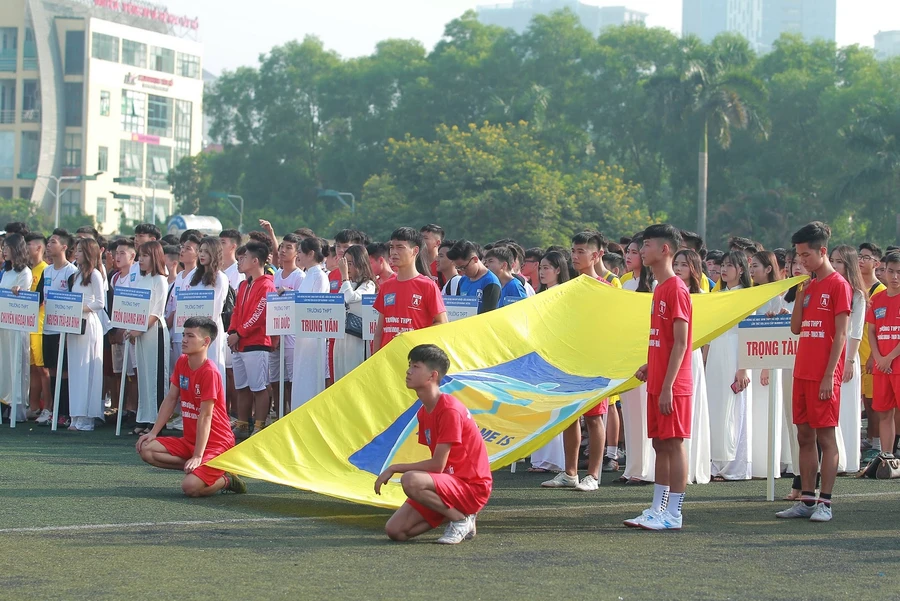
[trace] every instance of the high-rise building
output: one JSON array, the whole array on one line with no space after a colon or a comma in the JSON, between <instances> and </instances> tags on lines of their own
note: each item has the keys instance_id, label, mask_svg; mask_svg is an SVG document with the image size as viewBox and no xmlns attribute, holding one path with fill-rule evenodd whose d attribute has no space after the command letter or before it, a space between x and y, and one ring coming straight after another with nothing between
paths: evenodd
<instances>
[{"instance_id":1,"label":"high-rise building","mask_svg":"<svg viewBox=\"0 0 900 601\"><path fill-rule=\"evenodd\" d=\"M683 0L683 34L695 35L708 43L719 34L727 31L739 33L747 39L756 51L765 52L771 50L773 43L784 33L797 33L807 40L823 39L833 41L836 37L836 0Z\"/></svg>"},{"instance_id":2,"label":"high-rise building","mask_svg":"<svg viewBox=\"0 0 900 601\"><path fill-rule=\"evenodd\" d=\"M648 15L622 6L608 7L593 6L576 0L517 0L510 3L478 6L476 10L480 21L485 24L510 28L521 34L526 30L535 16L549 14L559 10L568 9L578 16L583 26L596 36L605 28L632 23L643 23Z\"/></svg>"},{"instance_id":3,"label":"high-rise building","mask_svg":"<svg viewBox=\"0 0 900 601\"><path fill-rule=\"evenodd\" d=\"M158 221L173 213L172 198L166 178L171 167L183 157L201 151L203 86L201 65L202 45L188 37L197 30L197 20L170 14L165 7L136 0L4 0L0 4L0 198L26 197L52 214L58 207L61 216L83 213L93 216L103 232L117 231L120 224L149 220L154 214ZM125 178L116 184L112 178Z\"/></svg>"},{"instance_id":4,"label":"high-rise building","mask_svg":"<svg viewBox=\"0 0 900 601\"><path fill-rule=\"evenodd\" d=\"M875 36L875 41L874 45L876 56L879 60L884 60L895 57L900 56L900 30L893 30L891 31L880 31Z\"/></svg>"}]
</instances>

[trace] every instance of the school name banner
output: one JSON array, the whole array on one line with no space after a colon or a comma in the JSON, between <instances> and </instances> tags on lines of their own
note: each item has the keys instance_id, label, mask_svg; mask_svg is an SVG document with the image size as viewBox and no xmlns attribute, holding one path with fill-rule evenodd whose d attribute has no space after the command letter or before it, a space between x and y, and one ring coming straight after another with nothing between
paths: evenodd
<instances>
[{"instance_id":1,"label":"school name banner","mask_svg":"<svg viewBox=\"0 0 900 601\"><path fill-rule=\"evenodd\" d=\"M0 292L0 329L30 333L35 333L39 330L38 315L40 304L40 293L20 290L16 296L10 289L2 288Z\"/></svg>"},{"instance_id":2,"label":"school name banner","mask_svg":"<svg viewBox=\"0 0 900 601\"><path fill-rule=\"evenodd\" d=\"M45 294L45 316L44 331L50 333L81 334L81 324L84 317L83 310L83 294L61 291L48 290Z\"/></svg>"},{"instance_id":3,"label":"school name banner","mask_svg":"<svg viewBox=\"0 0 900 601\"><path fill-rule=\"evenodd\" d=\"M374 305L377 295L362 295L362 339L365 341L374 341L379 313L375 310Z\"/></svg>"},{"instance_id":4,"label":"school name banner","mask_svg":"<svg viewBox=\"0 0 900 601\"><path fill-rule=\"evenodd\" d=\"M176 306L175 321L173 331L175 333L183 333L185 321L193 317L205 317L215 320L214 309L214 290L178 290L175 292L176 300Z\"/></svg>"},{"instance_id":5,"label":"school name banner","mask_svg":"<svg viewBox=\"0 0 900 601\"><path fill-rule=\"evenodd\" d=\"M469 409L481 431L494 470L531 454L602 400L639 385L633 374L646 362L652 295L612 288L584 276L509 306L453 323L401 334L359 367L289 415L208 463L213 467L354 502L383 507L399 507L406 499L399 484L392 482L377 496L372 488L377 475L392 463L418 461L429 458L429 449L418 444L416 414L421 404L404 384L408 350L419 344L430 343L440 346L450 357L452 367L441 388L460 399ZM693 348L699 348L804 278L797 278L742 290L694 296ZM611 319L596 320L597 307L603 307Z\"/></svg>"},{"instance_id":6,"label":"school name banner","mask_svg":"<svg viewBox=\"0 0 900 601\"><path fill-rule=\"evenodd\" d=\"M796 351L799 341L799 337L793 334L790 329L791 316L787 314L770 317L759 315L753 315L740 322L738 329L739 351L739 358L738 365L744 369L793 369Z\"/></svg>"},{"instance_id":7,"label":"school name banner","mask_svg":"<svg viewBox=\"0 0 900 601\"><path fill-rule=\"evenodd\" d=\"M444 296L443 299L448 317L448 321L453 322L477 315L478 311L479 301L478 297L466 296Z\"/></svg>"},{"instance_id":8,"label":"school name banner","mask_svg":"<svg viewBox=\"0 0 900 601\"><path fill-rule=\"evenodd\" d=\"M150 289L128 288L121 287L115 289L110 323L111 327L142 332L148 331L151 293Z\"/></svg>"},{"instance_id":9,"label":"school name banner","mask_svg":"<svg viewBox=\"0 0 900 601\"><path fill-rule=\"evenodd\" d=\"M343 295L326 293L301 293L297 292L294 295L296 314L295 336L299 338L314 338L343 339L345 334L346 312Z\"/></svg>"},{"instance_id":10,"label":"school name banner","mask_svg":"<svg viewBox=\"0 0 900 601\"><path fill-rule=\"evenodd\" d=\"M267 293L266 318L266 336L273 336L294 335L295 313L295 303L293 293L287 293L280 295L277 292Z\"/></svg>"}]
</instances>

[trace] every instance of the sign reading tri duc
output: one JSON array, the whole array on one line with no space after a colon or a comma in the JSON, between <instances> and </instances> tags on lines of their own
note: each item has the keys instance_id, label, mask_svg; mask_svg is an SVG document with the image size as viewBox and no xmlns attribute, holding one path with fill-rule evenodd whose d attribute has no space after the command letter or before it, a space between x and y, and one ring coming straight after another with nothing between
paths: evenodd
<instances>
[{"instance_id":1,"label":"sign reading tri duc","mask_svg":"<svg viewBox=\"0 0 900 601\"><path fill-rule=\"evenodd\" d=\"M790 313L771 317L760 315L753 315L740 322L738 331L739 345L739 366L744 369L793 369L795 356L799 338L790 331Z\"/></svg>"}]
</instances>

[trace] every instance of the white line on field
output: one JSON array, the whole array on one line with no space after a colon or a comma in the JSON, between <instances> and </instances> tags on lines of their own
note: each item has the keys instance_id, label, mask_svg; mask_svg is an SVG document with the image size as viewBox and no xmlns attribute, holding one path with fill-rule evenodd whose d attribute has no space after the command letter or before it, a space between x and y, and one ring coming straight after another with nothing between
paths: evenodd
<instances>
[{"instance_id":1,"label":"white line on field","mask_svg":"<svg viewBox=\"0 0 900 601\"><path fill-rule=\"evenodd\" d=\"M102 530L115 530L133 528L159 528L175 526L194 526L260 523L278 523L336 519L358 519L384 517L385 514L355 514L349 515L278 517L238 518L215 520L195 520L94 524L59 526L29 527L0 529L0 534L43 533L48 532L80 532ZM509 508L487 508L480 513L494 514L528 512L560 511L624 508L647 505L645 500L621 503L594 504L578 507L570 507L557 505L532 507L524 506ZM686 502L686 506L721 504L739 502L766 502L756 498L745 498L728 500L703 500ZM900 496L900 490L892 492L853 493L836 496L837 499L882 497L889 496Z\"/></svg>"}]
</instances>

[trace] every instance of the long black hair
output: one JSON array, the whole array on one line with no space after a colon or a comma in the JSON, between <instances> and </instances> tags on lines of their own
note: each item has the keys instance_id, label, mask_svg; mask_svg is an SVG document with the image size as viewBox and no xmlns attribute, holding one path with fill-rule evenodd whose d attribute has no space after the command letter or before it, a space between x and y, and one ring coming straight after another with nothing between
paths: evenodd
<instances>
[{"instance_id":1,"label":"long black hair","mask_svg":"<svg viewBox=\"0 0 900 601\"><path fill-rule=\"evenodd\" d=\"M3 271L8 271L13 270L20 273L27 265L28 260L26 243L23 234L15 233L7 236L3 243L8 248L10 255L10 260L4 262Z\"/></svg>"},{"instance_id":2,"label":"long black hair","mask_svg":"<svg viewBox=\"0 0 900 601\"><path fill-rule=\"evenodd\" d=\"M559 270L557 285L562 284L570 280L570 273L566 256L561 252L553 250L545 253L541 260L542 261L547 260L554 268ZM548 287L541 282L540 291L545 291Z\"/></svg>"},{"instance_id":3,"label":"long black hair","mask_svg":"<svg viewBox=\"0 0 900 601\"><path fill-rule=\"evenodd\" d=\"M753 285L749 273L749 267L746 255L743 251L734 250L736 251L730 251L723 256L722 261L723 266L725 261L729 261L739 272L739 279L740 285L744 288L749 288ZM723 285L723 290L725 289Z\"/></svg>"}]
</instances>

